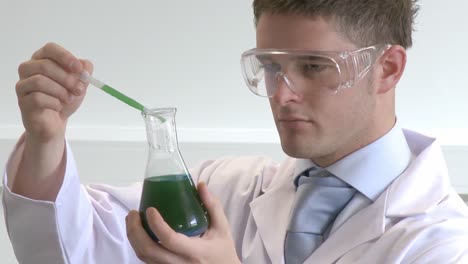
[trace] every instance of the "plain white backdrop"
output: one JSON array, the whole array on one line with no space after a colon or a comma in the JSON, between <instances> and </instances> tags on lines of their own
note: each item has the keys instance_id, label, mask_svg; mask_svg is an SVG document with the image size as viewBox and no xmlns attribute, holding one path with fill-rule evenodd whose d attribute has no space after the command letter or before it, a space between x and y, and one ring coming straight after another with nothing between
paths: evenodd
<instances>
[{"instance_id":1,"label":"plain white backdrop","mask_svg":"<svg viewBox=\"0 0 468 264\"><path fill-rule=\"evenodd\" d=\"M282 155L267 101L250 93L244 84L239 70L239 59L242 52L255 46L255 32L250 1L207 0L203 1L90 1L61 1L57 0L31 1L22 0L12 1L0 0L0 164L4 165L11 148L23 129L14 88L18 79L17 66L29 58L33 52L49 41L57 42L81 57L91 60L95 66L95 76L150 107L177 106L177 122L182 153L190 167L205 158L214 158L220 155L265 154L279 160ZM453 182L459 192L468 193L467 165L468 155L468 103L468 88L466 83L468 54L467 16L468 2L463 0L440 1L436 0L423 0L417 21L413 47L409 52L407 70L397 89L397 108L399 120L403 126L427 132L439 137L446 155ZM141 179L146 161L144 122L137 112L91 86L85 101L70 123L68 137L75 151L83 181L122 184ZM0 228L0 263L15 263L3 225Z\"/></svg>"},{"instance_id":2,"label":"plain white backdrop","mask_svg":"<svg viewBox=\"0 0 468 264\"><path fill-rule=\"evenodd\" d=\"M240 53L255 46L255 33L250 1L148 1L51 1L4 1L0 3L1 60L0 67L0 138L16 138L21 129L20 115L17 108L14 87L17 80L17 68L20 62L27 60L35 50L50 41L59 43L80 57L87 58L94 63L96 77L151 107L175 106L179 109L177 120L180 129L199 129L194 133L182 133L181 139L193 140L206 138L206 133L226 129L234 129L245 135L250 135L249 129L262 130L271 142L276 140L274 127L266 100L252 96L244 84L239 69ZM426 0L421 2L421 12L417 19L414 46L409 52L407 70L398 88L397 106L399 119L404 126L430 131L440 132L445 141L455 144L468 143L466 139L456 133L468 130L468 122L466 118L468 91L466 83L468 35L466 31L468 2L461 0L442 1ZM115 138L118 134L118 140L145 139L139 129L143 129L143 122L136 112L96 89L91 89L80 110L70 122L70 131L74 138L99 139ZM225 141L230 141L229 133L217 133Z\"/></svg>"}]
</instances>

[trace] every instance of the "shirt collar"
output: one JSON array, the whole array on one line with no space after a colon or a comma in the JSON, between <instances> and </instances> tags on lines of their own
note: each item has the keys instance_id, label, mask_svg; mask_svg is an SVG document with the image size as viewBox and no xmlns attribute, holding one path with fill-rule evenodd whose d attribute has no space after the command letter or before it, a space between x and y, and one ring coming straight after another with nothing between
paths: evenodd
<instances>
[{"instance_id":1,"label":"shirt collar","mask_svg":"<svg viewBox=\"0 0 468 264\"><path fill-rule=\"evenodd\" d=\"M354 152L331 165L325 168L334 175L352 186L358 191L374 202L378 197L390 184L395 179L406 169L412 159L412 155L403 132L397 123L392 129L383 136L370 144ZM311 160L303 159L298 159L295 168L295 175L299 175L310 167L317 166Z\"/></svg>"}]
</instances>

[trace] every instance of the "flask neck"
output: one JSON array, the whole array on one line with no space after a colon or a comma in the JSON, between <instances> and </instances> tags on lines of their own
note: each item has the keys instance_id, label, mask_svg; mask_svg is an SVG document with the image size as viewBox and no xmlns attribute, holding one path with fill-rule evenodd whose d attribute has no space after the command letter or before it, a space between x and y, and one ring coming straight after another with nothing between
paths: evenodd
<instances>
[{"instance_id":1,"label":"flask neck","mask_svg":"<svg viewBox=\"0 0 468 264\"><path fill-rule=\"evenodd\" d=\"M151 109L142 113L146 125L147 139L150 150L150 152L155 152L166 153L171 154L178 151L178 143L176 129L175 118L176 108L159 108L157 109Z\"/></svg>"}]
</instances>

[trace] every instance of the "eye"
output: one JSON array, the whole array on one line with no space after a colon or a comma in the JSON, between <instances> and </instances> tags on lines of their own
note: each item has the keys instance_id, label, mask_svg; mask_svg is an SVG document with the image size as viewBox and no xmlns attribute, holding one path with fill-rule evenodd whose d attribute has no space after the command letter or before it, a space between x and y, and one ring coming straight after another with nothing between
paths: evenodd
<instances>
[{"instance_id":1,"label":"eye","mask_svg":"<svg viewBox=\"0 0 468 264\"><path fill-rule=\"evenodd\" d=\"M265 63L264 62L263 67L265 71L265 72L270 73L276 73L280 71L281 71L281 66L279 64L273 63Z\"/></svg>"},{"instance_id":2,"label":"eye","mask_svg":"<svg viewBox=\"0 0 468 264\"><path fill-rule=\"evenodd\" d=\"M305 64L302 66L302 70L303 74L308 75L308 74L319 73L323 71L328 67L327 65L319 64Z\"/></svg>"}]
</instances>

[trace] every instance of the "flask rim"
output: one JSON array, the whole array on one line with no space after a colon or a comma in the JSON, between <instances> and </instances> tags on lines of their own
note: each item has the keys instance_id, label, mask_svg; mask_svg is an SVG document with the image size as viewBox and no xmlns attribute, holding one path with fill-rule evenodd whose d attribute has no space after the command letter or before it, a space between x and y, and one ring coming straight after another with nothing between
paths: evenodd
<instances>
[{"instance_id":1,"label":"flask rim","mask_svg":"<svg viewBox=\"0 0 468 264\"><path fill-rule=\"evenodd\" d=\"M175 113L177 109L176 107L164 107L162 108L157 108L145 109L142 113L143 116L149 116L147 115L153 116L157 116L171 113Z\"/></svg>"}]
</instances>

